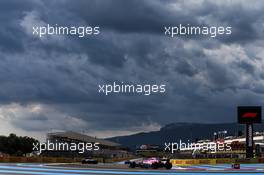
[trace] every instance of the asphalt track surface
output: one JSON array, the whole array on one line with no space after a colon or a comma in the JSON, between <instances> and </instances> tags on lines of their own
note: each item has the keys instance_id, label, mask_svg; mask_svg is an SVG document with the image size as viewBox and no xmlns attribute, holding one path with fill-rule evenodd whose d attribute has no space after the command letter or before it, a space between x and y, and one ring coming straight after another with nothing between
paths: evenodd
<instances>
[{"instance_id":1,"label":"asphalt track surface","mask_svg":"<svg viewBox=\"0 0 264 175\"><path fill-rule=\"evenodd\" d=\"M241 170L235 171L230 169L230 165L225 164L217 165L204 165L185 167L175 167L171 170L159 170L137 169L116 169L94 168L76 168L70 167L54 166L50 166L38 164L6 164L2 163L4 164L0 164L0 174L8 175L12 174L13 175L68 175L80 175L87 174L93 175L98 174L103 175L101 174L115 175L119 174L128 175L134 175L132 174L139 175L177 175L181 174L186 175L197 174L195 175L211 174L215 175L224 174L251 174L255 173L260 174L264 174L264 164L241 164Z\"/></svg>"}]
</instances>

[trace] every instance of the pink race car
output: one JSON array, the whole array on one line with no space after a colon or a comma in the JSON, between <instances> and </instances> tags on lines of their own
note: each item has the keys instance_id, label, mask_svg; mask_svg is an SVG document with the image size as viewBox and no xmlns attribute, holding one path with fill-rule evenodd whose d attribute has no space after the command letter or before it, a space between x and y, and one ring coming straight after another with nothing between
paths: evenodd
<instances>
[{"instance_id":1,"label":"pink race car","mask_svg":"<svg viewBox=\"0 0 264 175\"><path fill-rule=\"evenodd\" d=\"M171 164L169 159L161 159L154 157L150 158L141 160L143 161L137 162L130 162L129 167L132 168L140 167L143 168L151 168L155 169L162 168L170 169L172 168L172 164Z\"/></svg>"}]
</instances>

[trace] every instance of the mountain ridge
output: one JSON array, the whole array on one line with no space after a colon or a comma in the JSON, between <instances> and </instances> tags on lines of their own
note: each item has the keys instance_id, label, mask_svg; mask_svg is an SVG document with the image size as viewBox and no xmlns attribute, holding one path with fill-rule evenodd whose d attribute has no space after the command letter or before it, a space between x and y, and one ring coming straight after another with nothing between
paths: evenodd
<instances>
[{"instance_id":1,"label":"mountain ridge","mask_svg":"<svg viewBox=\"0 0 264 175\"><path fill-rule=\"evenodd\" d=\"M216 132L226 130L227 132L226 136L236 136L240 132L244 132L245 125L234 123L189 123L182 122L178 123L170 123L162 127L161 127L159 131L143 132L125 136L120 136L109 138L107 139L119 143L122 145L131 149L135 149L138 145L147 144L164 145L165 142L179 142L179 140L186 141L193 141L197 139L213 139L213 133ZM259 131L263 132L264 128L264 123L260 124L254 124L254 131Z\"/></svg>"}]
</instances>

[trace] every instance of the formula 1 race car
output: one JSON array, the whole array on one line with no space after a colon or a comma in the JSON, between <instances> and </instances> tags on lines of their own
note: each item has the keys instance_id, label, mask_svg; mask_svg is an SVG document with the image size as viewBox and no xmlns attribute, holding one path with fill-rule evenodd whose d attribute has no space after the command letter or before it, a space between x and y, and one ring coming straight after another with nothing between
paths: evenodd
<instances>
[{"instance_id":1,"label":"formula 1 race car","mask_svg":"<svg viewBox=\"0 0 264 175\"><path fill-rule=\"evenodd\" d=\"M154 157L150 158L141 160L143 161L136 162L134 161L135 162L130 162L129 167L132 168L140 167L141 168L151 168L155 169L162 168L170 169L172 168L172 164L171 164L169 159L161 159Z\"/></svg>"}]
</instances>

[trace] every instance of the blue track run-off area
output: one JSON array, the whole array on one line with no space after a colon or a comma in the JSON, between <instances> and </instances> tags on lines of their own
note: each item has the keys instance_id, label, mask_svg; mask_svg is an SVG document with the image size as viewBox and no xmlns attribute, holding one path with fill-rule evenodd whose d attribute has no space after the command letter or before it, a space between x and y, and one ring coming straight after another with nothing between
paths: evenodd
<instances>
[{"instance_id":1,"label":"blue track run-off area","mask_svg":"<svg viewBox=\"0 0 264 175\"><path fill-rule=\"evenodd\" d=\"M222 174L251 174L255 173L260 174L264 174L264 164L241 164L241 170L235 171L230 169L230 165L225 164L213 165L204 165L185 167L175 167L171 170L160 170L154 171L146 169L136 169L138 170L130 169L77 169L66 167L67 168L59 167L52 167L39 164L0 164L0 174L6 174L4 175L10 174L14 174L42 175L80 175L89 174L93 175L98 174L113 174L134 175L132 174L139 175L172 175L176 174L177 175L181 174L186 175L197 174L195 175L211 174L215 175ZM220 173L216 171L223 171ZM209 172L213 170L215 172Z\"/></svg>"}]
</instances>

